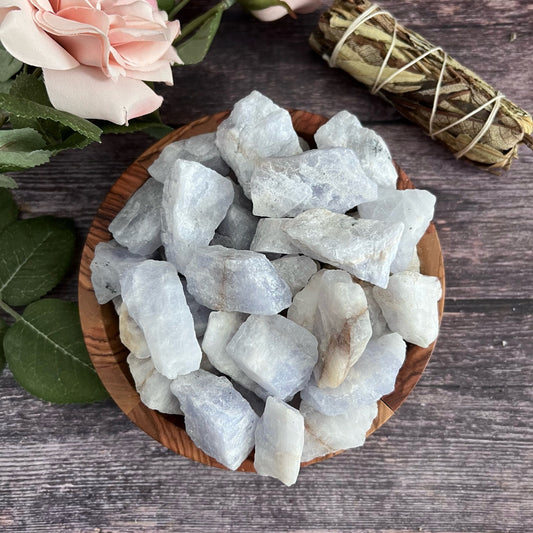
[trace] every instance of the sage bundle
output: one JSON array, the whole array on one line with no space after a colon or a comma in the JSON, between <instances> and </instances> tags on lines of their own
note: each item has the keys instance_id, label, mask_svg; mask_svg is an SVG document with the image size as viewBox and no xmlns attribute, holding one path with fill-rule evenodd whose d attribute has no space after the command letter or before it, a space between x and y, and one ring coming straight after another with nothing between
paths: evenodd
<instances>
[{"instance_id":1,"label":"sage bundle","mask_svg":"<svg viewBox=\"0 0 533 533\"><path fill-rule=\"evenodd\" d=\"M369 88L372 94L378 94L395 107L403 116L422 127L432 138L441 141L459 158L464 158L484 169L494 171L509 168L517 153L520 142L533 149L533 122L530 115L468 69L456 61L438 46L434 46L418 34L400 25L392 15L366 0L335 0L331 8L320 16L318 28L310 37L310 46L333 66L341 68Z\"/></svg>"}]
</instances>

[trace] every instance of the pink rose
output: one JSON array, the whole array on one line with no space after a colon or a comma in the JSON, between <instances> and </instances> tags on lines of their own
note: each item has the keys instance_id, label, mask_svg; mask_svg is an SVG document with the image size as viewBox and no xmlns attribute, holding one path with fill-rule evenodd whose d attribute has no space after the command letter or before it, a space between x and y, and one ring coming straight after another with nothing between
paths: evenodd
<instances>
[{"instance_id":1,"label":"pink rose","mask_svg":"<svg viewBox=\"0 0 533 533\"><path fill-rule=\"evenodd\" d=\"M179 21L169 22L166 13L157 9L156 0L0 0L0 40L9 53L24 63L42 68L48 94L54 107L87 118L108 120L117 124L125 124L130 119L150 113L160 107L163 100L142 81L161 81L172 85L171 64L181 62L172 44L180 30Z\"/></svg>"},{"instance_id":2,"label":"pink rose","mask_svg":"<svg viewBox=\"0 0 533 533\"><path fill-rule=\"evenodd\" d=\"M288 14L288 12L286 8L282 6L273 6L258 10L252 10L251 13L260 20L267 22L276 20ZM285 0L287 3L295 13L307 14L317 10L321 4L321 0Z\"/></svg>"}]
</instances>

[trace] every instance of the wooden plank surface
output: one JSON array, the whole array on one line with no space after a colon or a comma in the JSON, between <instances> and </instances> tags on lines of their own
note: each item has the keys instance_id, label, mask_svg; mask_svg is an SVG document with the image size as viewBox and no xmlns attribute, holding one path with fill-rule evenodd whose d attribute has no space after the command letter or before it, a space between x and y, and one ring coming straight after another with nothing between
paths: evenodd
<instances>
[{"instance_id":1,"label":"wooden plank surface","mask_svg":"<svg viewBox=\"0 0 533 533\"><path fill-rule=\"evenodd\" d=\"M499 177L483 173L458 161L341 72L330 68L307 47L306 40L317 19L317 14L265 24L251 19L236 7L228 13L207 60L199 65L176 70L174 88L162 87L165 120L176 126L231 107L232 103L256 87L282 105L328 115L346 107L385 137L396 160L418 187L427 188L438 196L436 222L443 250L447 275L447 298L444 320L437 348L419 384L397 414L368 439L364 447L302 470L297 486L287 489L274 480L209 468L172 454L138 430L111 401L87 406L52 406L30 397L18 387L7 370L0 377L0 530L10 532L319 532L526 532L533 531L533 413L531 385L533 374L533 155L523 148L511 171ZM533 110L532 4L526 0L475 2L465 0L396 2L384 0L380 4L481 75L526 109ZM114 180L154 141L143 134L105 138L103 144L58 156L48 165L17 176L21 187L16 193L25 217L45 213L75 218L79 249L97 208ZM76 270L74 266L70 276L54 293L65 298L76 299Z\"/></svg>"}]
</instances>

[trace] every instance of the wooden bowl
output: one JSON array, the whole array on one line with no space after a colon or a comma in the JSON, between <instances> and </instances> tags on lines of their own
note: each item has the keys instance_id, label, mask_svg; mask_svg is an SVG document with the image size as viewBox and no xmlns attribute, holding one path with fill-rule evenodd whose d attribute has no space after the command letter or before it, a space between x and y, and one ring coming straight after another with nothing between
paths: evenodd
<instances>
[{"instance_id":1,"label":"wooden bowl","mask_svg":"<svg viewBox=\"0 0 533 533\"><path fill-rule=\"evenodd\" d=\"M112 239L107 227L130 197L148 178L147 169L167 144L196 135L214 131L227 116L226 112L202 118L176 130L156 143L141 155L122 175L113 186L101 206L92 224L82 255L79 278L79 302L81 323L86 344L93 363L99 376L113 399L130 419L149 435L171 450L186 457L208 465L226 468L197 448L185 432L183 416L162 414L148 408L141 402L126 362L128 351L121 343L119 335L118 318L111 303L98 305L91 282L90 264L94 256L95 246L100 242ZM372 433L391 417L416 385L429 360L435 343L426 348L408 344L406 360L398 375L394 391L380 400L378 404L378 414L367 434ZM442 317L444 301L444 268L439 239L432 223L418 245L422 273L438 277L443 287L443 295L439 303L439 321ZM295 131L309 142L313 144L313 134L327 119L321 116L301 111L291 111ZM401 189L415 188L408 178L399 167L397 187ZM253 452L240 467L240 471L254 471ZM310 464L328 458L331 454L303 464Z\"/></svg>"}]
</instances>

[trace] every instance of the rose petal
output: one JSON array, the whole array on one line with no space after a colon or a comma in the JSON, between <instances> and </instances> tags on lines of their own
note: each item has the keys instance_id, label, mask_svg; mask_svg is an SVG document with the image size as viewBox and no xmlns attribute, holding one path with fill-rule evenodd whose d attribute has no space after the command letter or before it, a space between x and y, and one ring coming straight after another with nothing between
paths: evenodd
<instances>
[{"instance_id":1,"label":"rose petal","mask_svg":"<svg viewBox=\"0 0 533 533\"><path fill-rule=\"evenodd\" d=\"M288 14L287 10L281 6L274 6L259 10L250 11L256 18L262 21L268 22L276 20ZM321 0L286 0L287 3L296 13L305 14L313 12L321 6Z\"/></svg>"},{"instance_id":2,"label":"rose petal","mask_svg":"<svg viewBox=\"0 0 533 533\"><path fill-rule=\"evenodd\" d=\"M117 124L125 124L129 120L152 112L159 108L163 99L155 93L142 81L121 77L115 79L106 77L99 69L81 66L69 71L62 71L46 69L43 70L46 87L50 100L55 108L86 118L107 120Z\"/></svg>"}]
</instances>

